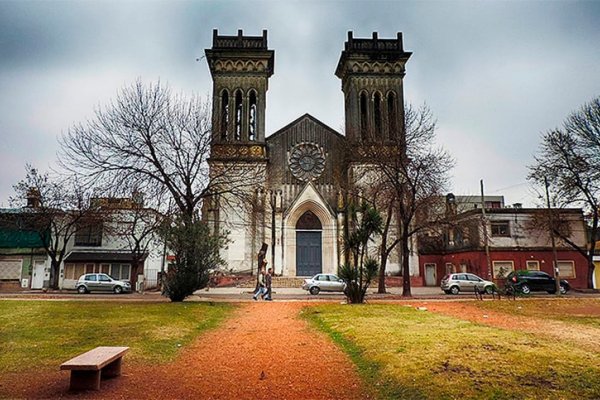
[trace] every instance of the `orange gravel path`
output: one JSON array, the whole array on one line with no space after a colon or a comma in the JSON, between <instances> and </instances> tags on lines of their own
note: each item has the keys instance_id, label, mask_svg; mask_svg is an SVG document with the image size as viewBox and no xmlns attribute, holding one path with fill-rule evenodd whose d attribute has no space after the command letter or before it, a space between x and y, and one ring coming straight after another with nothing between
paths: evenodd
<instances>
[{"instance_id":1,"label":"orange gravel path","mask_svg":"<svg viewBox=\"0 0 600 400\"><path fill-rule=\"evenodd\" d=\"M72 394L68 392L68 372L19 374L20 379L10 379L13 383L7 388L7 380L0 378L0 394L19 397L34 398L116 398L186 399L367 399L354 366L347 356L332 343L327 336L312 329L298 316L303 304L286 302L260 302L243 304L223 326L200 337L172 363L158 366L145 366L128 364L125 356L123 374L120 378L103 381L101 391Z\"/></svg>"}]
</instances>

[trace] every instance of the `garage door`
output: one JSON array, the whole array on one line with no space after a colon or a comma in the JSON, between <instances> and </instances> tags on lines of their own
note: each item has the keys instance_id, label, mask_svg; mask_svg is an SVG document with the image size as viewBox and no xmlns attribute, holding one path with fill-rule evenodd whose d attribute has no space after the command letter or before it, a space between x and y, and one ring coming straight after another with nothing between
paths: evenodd
<instances>
[{"instance_id":1,"label":"garage door","mask_svg":"<svg viewBox=\"0 0 600 400\"><path fill-rule=\"evenodd\" d=\"M5 258L0 258L0 280L19 280L21 276L22 263L22 259L18 259L12 258L13 259Z\"/></svg>"}]
</instances>

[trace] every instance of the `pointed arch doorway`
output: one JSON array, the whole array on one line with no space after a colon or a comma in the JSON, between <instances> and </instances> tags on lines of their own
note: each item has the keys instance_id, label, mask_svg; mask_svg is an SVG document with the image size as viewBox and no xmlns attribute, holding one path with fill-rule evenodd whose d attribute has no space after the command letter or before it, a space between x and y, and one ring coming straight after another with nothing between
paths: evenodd
<instances>
[{"instance_id":1,"label":"pointed arch doorway","mask_svg":"<svg viewBox=\"0 0 600 400\"><path fill-rule=\"evenodd\" d=\"M312 276L322 272L322 225L320 220L312 211L308 210L299 218L296 224L296 276Z\"/></svg>"}]
</instances>

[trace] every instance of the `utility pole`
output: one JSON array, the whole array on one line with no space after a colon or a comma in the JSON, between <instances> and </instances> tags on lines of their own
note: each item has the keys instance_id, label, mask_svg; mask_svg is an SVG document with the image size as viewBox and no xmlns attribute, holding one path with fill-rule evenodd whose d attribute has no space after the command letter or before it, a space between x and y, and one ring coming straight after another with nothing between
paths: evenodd
<instances>
[{"instance_id":1,"label":"utility pole","mask_svg":"<svg viewBox=\"0 0 600 400\"><path fill-rule=\"evenodd\" d=\"M549 192L549 186L548 182L547 177L544 177L545 190L546 196L547 208L549 217L550 231L551 242L553 254L553 260L554 266L553 266L555 282L555 286L556 294L560 296L561 295L560 288L560 279L558 265L556 246L554 233L554 229L553 216L551 208Z\"/></svg>"},{"instance_id":2,"label":"utility pole","mask_svg":"<svg viewBox=\"0 0 600 400\"><path fill-rule=\"evenodd\" d=\"M488 272L488 279L493 278L489 247L489 243L487 227L487 222L485 209L484 188L484 184L482 178L480 181L481 196L482 218L482 223L484 238L484 246L486 255L486 259Z\"/></svg>"}]
</instances>

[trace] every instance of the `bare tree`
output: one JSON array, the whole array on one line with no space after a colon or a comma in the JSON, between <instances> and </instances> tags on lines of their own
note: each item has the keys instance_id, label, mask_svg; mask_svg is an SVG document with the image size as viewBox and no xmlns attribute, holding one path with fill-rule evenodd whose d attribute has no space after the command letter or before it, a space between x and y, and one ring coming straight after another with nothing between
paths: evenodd
<instances>
[{"instance_id":1,"label":"bare tree","mask_svg":"<svg viewBox=\"0 0 600 400\"><path fill-rule=\"evenodd\" d=\"M588 288L593 288L594 265L593 260L596 242L600 234L599 220L600 206L600 97L597 97L577 111L568 116L561 127L543 134L539 152L535 158L535 162L530 168L529 179L543 187L545 178L549 183L548 187L556 207L583 207L589 216L589 227L590 244L586 247L582 247L562 236L559 229L554 230L555 235L561 238L587 259L588 265L587 284Z\"/></svg>"},{"instance_id":2,"label":"bare tree","mask_svg":"<svg viewBox=\"0 0 600 400\"><path fill-rule=\"evenodd\" d=\"M385 271L388 257L396 246L400 245L401 255L401 270L403 278L403 296L411 296L410 271L409 259L412 239L419 233L440 223L444 216L434 211L439 204L439 197L448 184L449 172L453 166L453 160L445 150L435 146L435 122L430 110L425 106L418 108L407 106L405 112L405 121L404 132L392 132L382 145L361 145L358 150L367 166L363 176L371 190L376 192L369 195L376 208L383 211L384 217L380 248L379 293L385 293ZM397 224L395 235L391 235L393 224Z\"/></svg>"},{"instance_id":3,"label":"bare tree","mask_svg":"<svg viewBox=\"0 0 600 400\"><path fill-rule=\"evenodd\" d=\"M51 261L50 276L50 288L58 288L58 282L60 267L66 255L66 250L69 243L79 231L94 221L103 219L101 210L91 205L89 193L80 185L76 177L53 178L47 173L41 173L30 165L26 165L26 177L14 186L16 196L11 199L11 203L16 206L23 205L26 198L28 202L23 210L29 225L40 237L46 252Z\"/></svg>"},{"instance_id":4,"label":"bare tree","mask_svg":"<svg viewBox=\"0 0 600 400\"><path fill-rule=\"evenodd\" d=\"M200 209L204 198L226 194L221 199L229 199L246 196L255 181L253 171L224 164L209 171L208 160L210 156L212 136L209 103L197 97L187 99L182 96L174 96L169 89L159 83L147 85L138 82L121 90L115 99L105 107L97 109L93 119L73 126L60 140L61 148L59 155L60 162L67 170L77 174L89 185L102 188L116 194L120 190L130 193L135 188L147 194L148 198L155 198L167 192L186 220L191 221L195 211Z\"/></svg>"}]
</instances>

